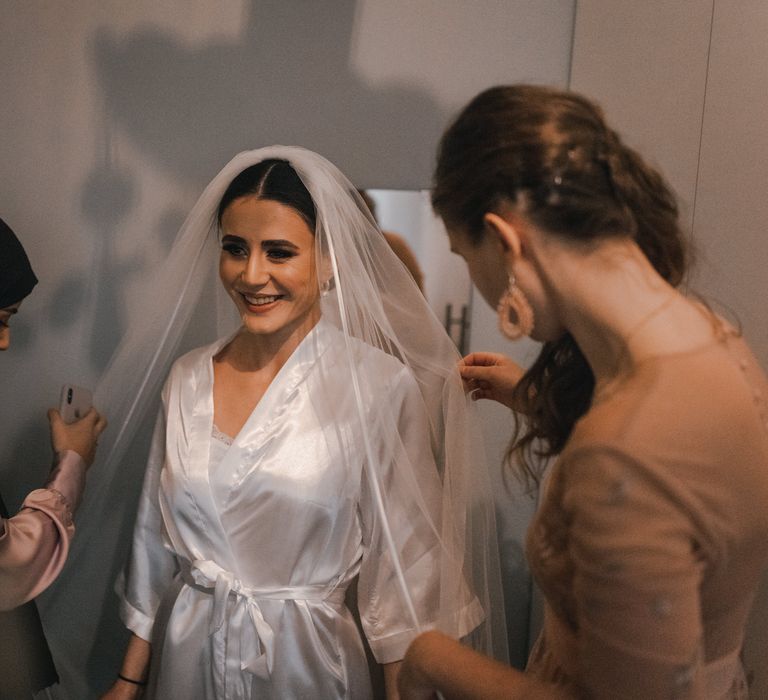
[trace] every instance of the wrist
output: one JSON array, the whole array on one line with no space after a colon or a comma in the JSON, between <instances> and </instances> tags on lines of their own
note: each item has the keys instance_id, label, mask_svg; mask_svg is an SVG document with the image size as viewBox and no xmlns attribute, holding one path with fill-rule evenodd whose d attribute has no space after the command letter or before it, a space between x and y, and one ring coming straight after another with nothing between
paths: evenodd
<instances>
[{"instance_id":1,"label":"wrist","mask_svg":"<svg viewBox=\"0 0 768 700\"><path fill-rule=\"evenodd\" d=\"M432 685L434 681L431 677L430 671L431 665L429 662L432 655L432 651L436 643L438 644L443 637L441 633L434 631L428 631L419 635L408 648L404 661L408 666L410 675L419 684Z\"/></svg>"},{"instance_id":2,"label":"wrist","mask_svg":"<svg viewBox=\"0 0 768 700\"><path fill-rule=\"evenodd\" d=\"M120 672L117 676L117 684L123 689L123 693L129 697L136 698L141 695L147 683L146 679L128 674Z\"/></svg>"},{"instance_id":3,"label":"wrist","mask_svg":"<svg viewBox=\"0 0 768 700\"><path fill-rule=\"evenodd\" d=\"M65 450L58 453L52 470L49 475L45 488L52 489L62 494L73 512L77 510L85 485L85 480L87 465L77 452L70 450Z\"/></svg>"},{"instance_id":4,"label":"wrist","mask_svg":"<svg viewBox=\"0 0 768 700\"><path fill-rule=\"evenodd\" d=\"M147 684L147 679L137 678L130 674L121 672L117 674L118 679L124 682L141 687L146 686Z\"/></svg>"}]
</instances>

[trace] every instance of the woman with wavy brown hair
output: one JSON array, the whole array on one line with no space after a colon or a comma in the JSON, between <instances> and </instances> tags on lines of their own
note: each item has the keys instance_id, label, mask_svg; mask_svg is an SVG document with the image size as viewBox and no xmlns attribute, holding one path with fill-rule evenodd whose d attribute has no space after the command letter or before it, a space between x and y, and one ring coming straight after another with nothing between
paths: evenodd
<instances>
[{"instance_id":1,"label":"woman with wavy brown hair","mask_svg":"<svg viewBox=\"0 0 768 700\"><path fill-rule=\"evenodd\" d=\"M466 107L441 139L432 204L448 228L452 249L464 258L484 300L499 310L501 330L511 338L527 335L543 343L539 357L517 382L517 368L498 356L470 356L462 373L469 386L518 410L518 425L510 456L535 478L543 457L556 456L540 507L528 532L527 558L546 599L544 628L523 673L497 663L430 631L412 643L401 672L400 691L404 698L425 698L440 690L446 698L746 698L747 690L739 657L747 618L768 554L768 420L766 379L739 332L701 303L677 290L687 270L687 254L674 196L662 178L607 125L599 107L577 94L538 86L509 86L485 90Z\"/></svg>"}]
</instances>

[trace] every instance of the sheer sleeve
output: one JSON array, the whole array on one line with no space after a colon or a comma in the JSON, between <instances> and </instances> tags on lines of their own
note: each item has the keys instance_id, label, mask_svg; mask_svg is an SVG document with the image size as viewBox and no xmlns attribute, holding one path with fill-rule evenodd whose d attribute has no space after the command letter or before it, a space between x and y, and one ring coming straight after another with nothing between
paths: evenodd
<instances>
[{"instance_id":1,"label":"sheer sleeve","mask_svg":"<svg viewBox=\"0 0 768 700\"><path fill-rule=\"evenodd\" d=\"M674 480L616 450L591 448L578 451L562 467L567 477L563 500L569 525L569 548L574 569L573 577L579 660L583 685L594 698L622 698L703 697L703 634L700 592L703 570L703 543L686 496L678 491Z\"/></svg>"},{"instance_id":2,"label":"sheer sleeve","mask_svg":"<svg viewBox=\"0 0 768 700\"><path fill-rule=\"evenodd\" d=\"M131 555L125 571L118 584L118 592L121 597L121 617L128 628L144 640L150 641L156 612L177 571L175 556L164 546L162 516L159 503L160 478L165 458L166 415L165 402L155 426L133 537Z\"/></svg>"},{"instance_id":3,"label":"sheer sleeve","mask_svg":"<svg viewBox=\"0 0 768 700\"><path fill-rule=\"evenodd\" d=\"M441 619L441 574L445 567L461 566L446 559L445 548L440 535L441 484L430 440L430 428L420 392L411 374L403 368L386 400L398 407L398 425L396 430L384 430L378 446L381 453L380 464L386 465L384 473L378 477L394 543L401 559L405 580L421 631L438 626ZM374 655L379 663L388 663L402 659L409 644L417 633L393 565L382 524L373 503L370 485L365 478L360 507L364 548L359 581L358 600L363 627ZM452 623L460 629L456 636L468 633L482 620L482 609L464 584L450 602Z\"/></svg>"},{"instance_id":4,"label":"sheer sleeve","mask_svg":"<svg viewBox=\"0 0 768 700\"><path fill-rule=\"evenodd\" d=\"M386 466L386 472L378 476L392 534L419 620L432 620L437 612L429 606L438 599L436 571L440 570L435 561L438 551L437 538L417 501L419 491L425 491L428 497L438 498L439 483L435 464L428 440L429 433L420 395L412 377L405 369L400 373L387 400L399 407L399 425L397 430L383 431L377 446L382 454L381 464ZM358 602L363 627L374 655L379 663L388 663L402 659L409 644L416 634L391 558L368 478L364 473L360 511L363 534L363 553L358 588ZM419 475L423 482L417 485L402 483L403 474L410 470L398 470L398 463L406 460L419 465ZM433 514L438 507L438 503L425 504Z\"/></svg>"},{"instance_id":5,"label":"sheer sleeve","mask_svg":"<svg viewBox=\"0 0 768 700\"><path fill-rule=\"evenodd\" d=\"M73 514L79 503L85 484L85 463L76 452L69 450L59 455L45 488L32 491L25 499L18 514L0 523L0 610L12 609L37 596L53 582L63 568L74 532Z\"/></svg>"}]
</instances>

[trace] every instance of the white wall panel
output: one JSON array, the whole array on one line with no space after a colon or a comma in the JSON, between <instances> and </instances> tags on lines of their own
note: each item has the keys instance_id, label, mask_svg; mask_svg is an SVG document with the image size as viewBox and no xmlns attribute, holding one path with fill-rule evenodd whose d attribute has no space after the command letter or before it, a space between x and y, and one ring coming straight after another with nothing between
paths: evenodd
<instances>
[{"instance_id":1,"label":"white wall panel","mask_svg":"<svg viewBox=\"0 0 768 700\"><path fill-rule=\"evenodd\" d=\"M718 306L734 312L764 369L768 369L768 315L766 309L768 246L764 223L768 218L768 131L765 116L768 111L768 6L764 0L691 0L634 2L630 0L578 0L575 30L571 86L596 98L629 142L658 164L680 196L698 261L690 285ZM752 697L768 698L768 571L755 607L745 646L745 661L753 678Z\"/></svg>"},{"instance_id":2,"label":"white wall panel","mask_svg":"<svg viewBox=\"0 0 768 700\"><path fill-rule=\"evenodd\" d=\"M768 369L768 312L765 305L768 292L768 236L765 231L768 218L768 35L768 4L763 0L741 0L737 3L720 1L715 4L711 53L705 103L700 165L694 224L694 240L701 254L695 286L733 310L742 323L745 334L762 363Z\"/></svg>"},{"instance_id":3,"label":"white wall panel","mask_svg":"<svg viewBox=\"0 0 768 700\"><path fill-rule=\"evenodd\" d=\"M599 101L605 111L609 122L626 138L627 142L660 168L680 198L684 219L690 227L695 189L712 9L712 0L649 0L642 2L631 0L579 0L577 7L570 87Z\"/></svg>"},{"instance_id":4,"label":"white wall panel","mask_svg":"<svg viewBox=\"0 0 768 700\"><path fill-rule=\"evenodd\" d=\"M735 314L764 369L768 370L768 236L765 231L768 218L768 44L768 4L763 0L741 0L737 3L716 0L703 125L700 165L694 222L694 240L699 250L699 263L694 286ZM752 678L751 697L768 699L768 574L767 570L755 605L745 647L745 663Z\"/></svg>"}]
</instances>

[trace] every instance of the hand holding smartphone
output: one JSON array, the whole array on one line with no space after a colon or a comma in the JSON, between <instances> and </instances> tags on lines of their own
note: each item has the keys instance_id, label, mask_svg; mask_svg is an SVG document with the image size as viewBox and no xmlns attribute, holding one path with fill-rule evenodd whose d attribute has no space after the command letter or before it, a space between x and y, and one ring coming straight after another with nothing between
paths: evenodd
<instances>
[{"instance_id":1,"label":"hand holding smartphone","mask_svg":"<svg viewBox=\"0 0 768 700\"><path fill-rule=\"evenodd\" d=\"M64 422L70 424L80 419L86 415L92 406L92 392L88 389L70 384L63 384L61 391L59 412Z\"/></svg>"}]
</instances>

